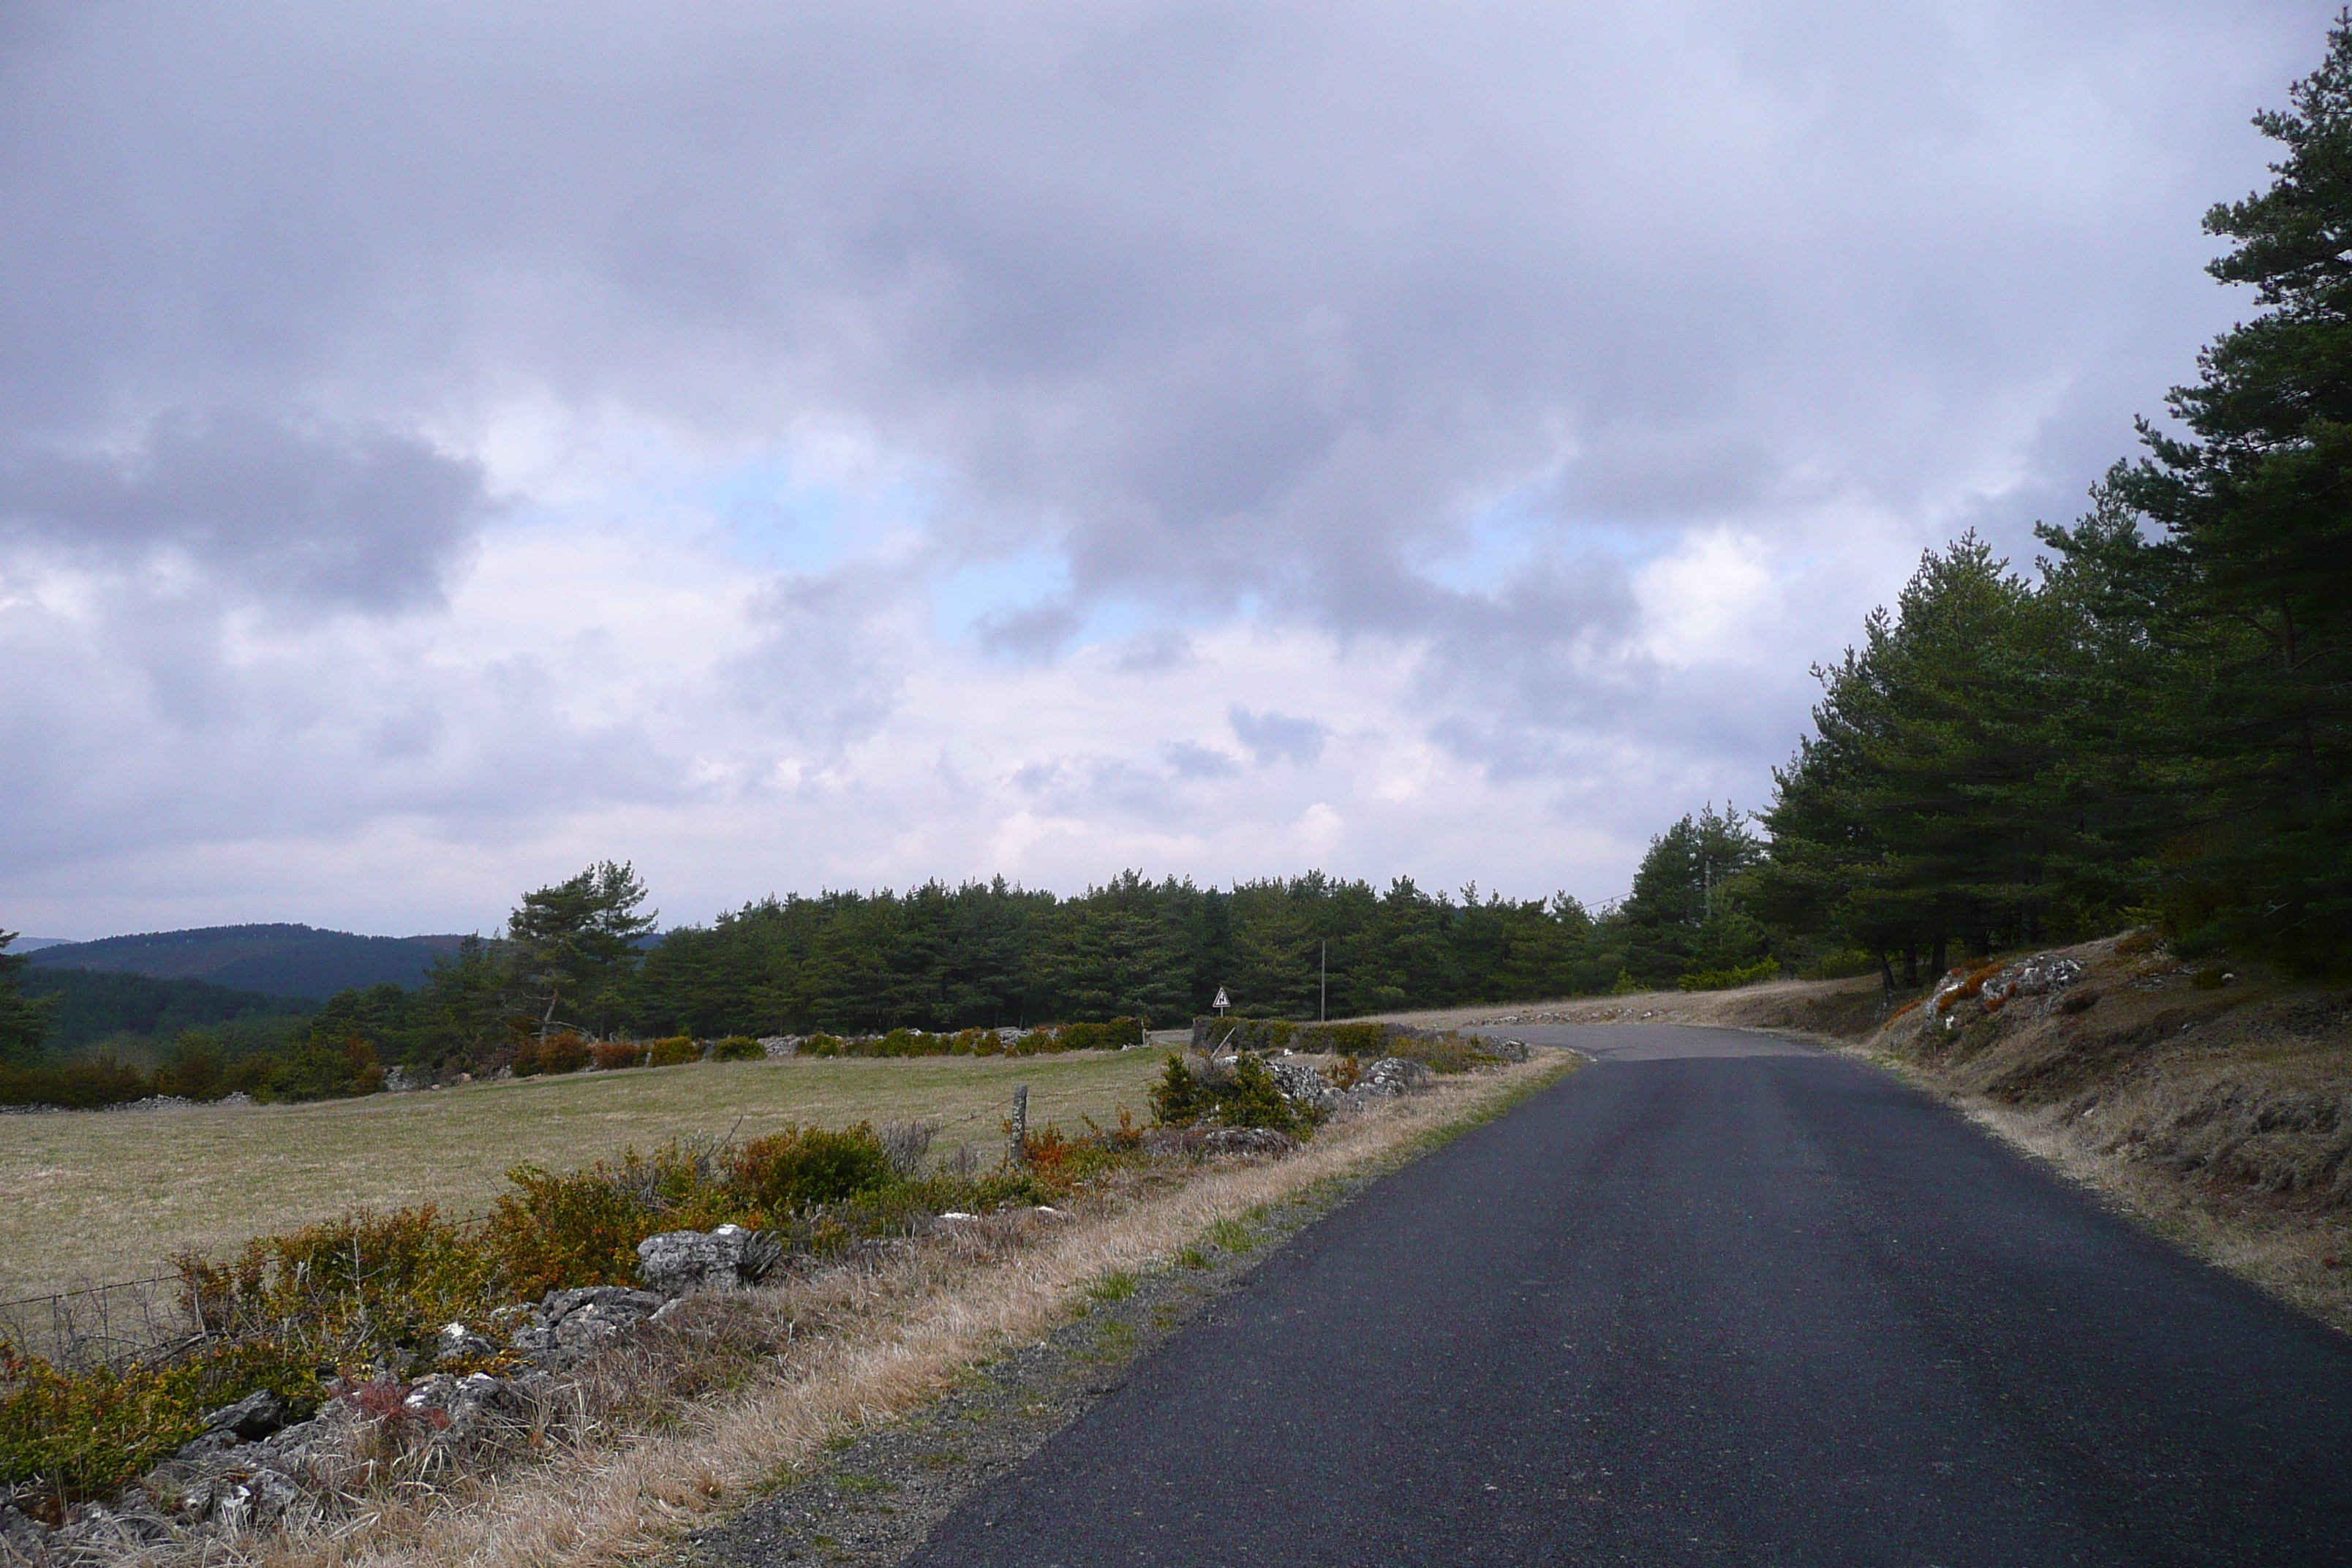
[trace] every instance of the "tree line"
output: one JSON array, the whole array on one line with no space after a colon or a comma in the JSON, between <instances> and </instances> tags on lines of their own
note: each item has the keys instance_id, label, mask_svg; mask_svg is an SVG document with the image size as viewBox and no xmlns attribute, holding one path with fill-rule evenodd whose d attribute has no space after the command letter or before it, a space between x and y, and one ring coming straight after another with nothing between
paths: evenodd
<instances>
[{"instance_id":1,"label":"tree line","mask_svg":"<svg viewBox=\"0 0 2352 1568\"><path fill-rule=\"evenodd\" d=\"M882 1033L1093 1023L1127 1016L1173 1027L1211 1008L1221 990L1242 1015L1299 1019L1515 1000L1665 983L1743 944L1750 921L1716 893L1759 853L1740 813L1708 809L1677 825L1653 845L1630 898L1594 915L1570 895L1513 900L1475 887L1432 894L1404 877L1384 888L1316 872L1217 888L1129 872L1072 898L994 881L764 898L704 924L656 934L646 888L631 865L607 861L523 896L499 933L468 939L413 989L386 984L337 994L289 1041L205 1028L184 1033L164 1051L157 1088L201 1096L235 1088L277 1099L365 1091L394 1066L437 1072L495 1069L524 1042L561 1032L593 1038ZM11 1036L20 1068L39 1053L38 1022ZM0 973L0 992L26 1016L41 1011Z\"/></svg>"}]
</instances>

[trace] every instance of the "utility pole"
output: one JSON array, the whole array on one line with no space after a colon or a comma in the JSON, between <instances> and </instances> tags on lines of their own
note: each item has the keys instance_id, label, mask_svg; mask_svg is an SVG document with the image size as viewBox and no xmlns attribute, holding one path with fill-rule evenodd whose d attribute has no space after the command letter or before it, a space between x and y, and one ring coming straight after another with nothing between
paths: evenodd
<instances>
[{"instance_id":1,"label":"utility pole","mask_svg":"<svg viewBox=\"0 0 2352 1568\"><path fill-rule=\"evenodd\" d=\"M1328 938L1320 943L1318 1022L1328 1022Z\"/></svg>"}]
</instances>

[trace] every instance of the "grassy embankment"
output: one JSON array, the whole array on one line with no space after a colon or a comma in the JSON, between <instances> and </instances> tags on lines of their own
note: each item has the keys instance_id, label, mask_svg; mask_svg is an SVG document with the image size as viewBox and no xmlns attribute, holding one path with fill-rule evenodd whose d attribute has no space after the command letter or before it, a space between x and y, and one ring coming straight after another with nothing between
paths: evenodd
<instances>
[{"instance_id":1,"label":"grassy embankment","mask_svg":"<svg viewBox=\"0 0 2352 1568\"><path fill-rule=\"evenodd\" d=\"M1031 1126L1113 1121L1121 1103L1146 1117L1145 1086L1161 1070L1163 1052L1134 1051L1017 1059L940 1058L703 1064L478 1084L441 1090L315 1103L5 1117L0 1126L0 1300L162 1273L165 1257L183 1248L227 1251L255 1234L287 1230L363 1205L379 1209L429 1203L457 1215L485 1211L517 1163L566 1170L689 1134L766 1135L788 1122L831 1127L928 1119L941 1122L935 1157L969 1142L993 1163L1014 1085L1028 1085Z\"/></svg>"}]
</instances>

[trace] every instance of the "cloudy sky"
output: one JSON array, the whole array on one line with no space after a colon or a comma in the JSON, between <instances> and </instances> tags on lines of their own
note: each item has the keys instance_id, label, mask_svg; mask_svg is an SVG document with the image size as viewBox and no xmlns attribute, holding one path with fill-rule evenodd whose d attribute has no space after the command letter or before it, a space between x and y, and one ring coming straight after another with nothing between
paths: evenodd
<instances>
[{"instance_id":1,"label":"cloudy sky","mask_svg":"<svg viewBox=\"0 0 2352 1568\"><path fill-rule=\"evenodd\" d=\"M776 891L997 875L1070 892L1129 867L1213 881L1305 870L1599 900L1621 892L1649 834L1709 798L1758 805L1806 721L1810 679L1930 546L1972 525L2026 562L2036 518L2062 519L2244 302L2204 278L2203 209L2259 185L2269 150L2247 121L2318 60L2334 0L1361 5L1200 4L86 5L7 0L0 34L0 926L63 938L263 919L389 932L492 926L520 892L604 857L635 859L673 924Z\"/></svg>"}]
</instances>

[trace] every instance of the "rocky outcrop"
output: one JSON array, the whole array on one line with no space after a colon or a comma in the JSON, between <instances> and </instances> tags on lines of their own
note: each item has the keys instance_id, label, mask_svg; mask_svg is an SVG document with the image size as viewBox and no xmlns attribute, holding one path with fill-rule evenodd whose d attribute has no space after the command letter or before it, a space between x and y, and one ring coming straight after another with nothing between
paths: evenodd
<instances>
[{"instance_id":1,"label":"rocky outcrop","mask_svg":"<svg viewBox=\"0 0 2352 1568\"><path fill-rule=\"evenodd\" d=\"M475 1331L461 1322L452 1322L444 1326L437 1337L435 1360L436 1363L445 1364L470 1360L486 1360L496 1355L498 1348L489 1339Z\"/></svg>"},{"instance_id":2,"label":"rocky outcrop","mask_svg":"<svg viewBox=\"0 0 2352 1568\"><path fill-rule=\"evenodd\" d=\"M1337 1092L1320 1072L1302 1062L1276 1058L1265 1063L1267 1073L1288 1101L1299 1111L1318 1120L1327 1115L1337 1106Z\"/></svg>"},{"instance_id":3,"label":"rocky outcrop","mask_svg":"<svg viewBox=\"0 0 2352 1568\"><path fill-rule=\"evenodd\" d=\"M1433 1082L1435 1074L1426 1064L1408 1058L1391 1057L1382 1058L1365 1069L1357 1087L1388 1098L1399 1097L1426 1089Z\"/></svg>"},{"instance_id":4,"label":"rocky outcrop","mask_svg":"<svg viewBox=\"0 0 2352 1568\"><path fill-rule=\"evenodd\" d=\"M266 1389L257 1391L232 1404L205 1414L202 1419L208 1435L224 1435L239 1442L257 1441L269 1436L294 1422L296 1411L294 1405L278 1393Z\"/></svg>"},{"instance_id":5,"label":"rocky outcrop","mask_svg":"<svg viewBox=\"0 0 2352 1568\"><path fill-rule=\"evenodd\" d=\"M674 1297L708 1289L730 1289L756 1283L770 1273L782 1256L783 1243L777 1236L729 1224L709 1232L685 1230L661 1233L643 1240L637 1247L637 1276L647 1290Z\"/></svg>"},{"instance_id":6,"label":"rocky outcrop","mask_svg":"<svg viewBox=\"0 0 2352 1568\"><path fill-rule=\"evenodd\" d=\"M521 1319L509 1336L509 1344L543 1367L563 1368L577 1364L653 1316L667 1299L652 1292L611 1286L596 1286L551 1291L537 1309L500 1314Z\"/></svg>"}]
</instances>

